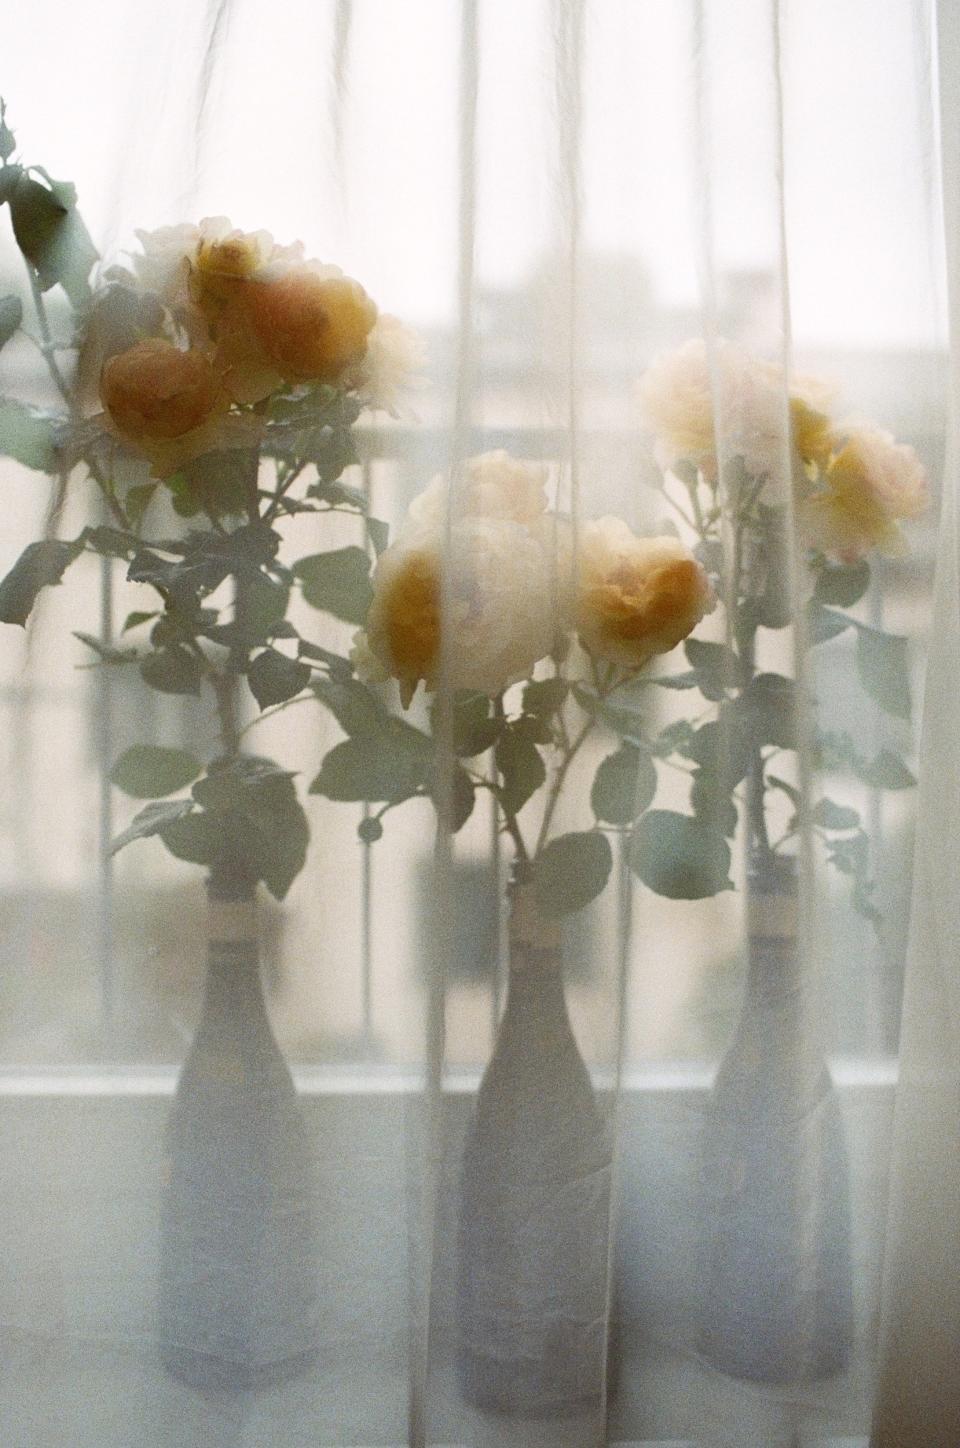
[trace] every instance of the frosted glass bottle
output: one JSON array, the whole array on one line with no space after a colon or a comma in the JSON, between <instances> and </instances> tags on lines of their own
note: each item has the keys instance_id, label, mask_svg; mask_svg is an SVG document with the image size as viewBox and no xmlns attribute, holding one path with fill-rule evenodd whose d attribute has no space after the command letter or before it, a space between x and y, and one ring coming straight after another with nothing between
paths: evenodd
<instances>
[{"instance_id":1,"label":"frosted glass bottle","mask_svg":"<svg viewBox=\"0 0 960 1448\"><path fill-rule=\"evenodd\" d=\"M171 1373L199 1387L247 1388L278 1382L305 1369L315 1357L318 1343L318 1283L314 1215L314 1167L311 1148L292 1078L270 1028L260 981L255 907L251 892L226 881L210 882L207 988L200 1023L178 1082L167 1131L167 1174L161 1217L159 1329L162 1358Z\"/></svg>"},{"instance_id":2,"label":"frosted glass bottle","mask_svg":"<svg viewBox=\"0 0 960 1448\"><path fill-rule=\"evenodd\" d=\"M839 1100L809 1017L810 989L802 968L797 926L797 880L795 860L774 855L752 864L748 878L749 965L743 1004L734 1038L722 1061L705 1112L703 1170L705 1244L701 1349L712 1364L732 1376L761 1382L802 1383L839 1373L847 1363L852 1336L852 1308L848 1168Z\"/></svg>"},{"instance_id":3,"label":"frosted glass bottle","mask_svg":"<svg viewBox=\"0 0 960 1448\"><path fill-rule=\"evenodd\" d=\"M519 887L512 898L508 994L495 1048L480 1086L464 1152L461 1182L458 1285L460 1384L466 1400L483 1409L533 1416L562 1414L598 1402L603 1364L611 1155L593 1087L571 1029L563 988L560 936L556 925L539 919L529 887Z\"/></svg>"}]
</instances>

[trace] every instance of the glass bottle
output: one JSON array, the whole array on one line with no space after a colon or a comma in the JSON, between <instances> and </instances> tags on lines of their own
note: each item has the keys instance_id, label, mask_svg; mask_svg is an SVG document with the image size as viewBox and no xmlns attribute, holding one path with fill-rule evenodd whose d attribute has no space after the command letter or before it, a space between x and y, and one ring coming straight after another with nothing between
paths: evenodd
<instances>
[{"instance_id":1,"label":"glass bottle","mask_svg":"<svg viewBox=\"0 0 960 1448\"><path fill-rule=\"evenodd\" d=\"M270 1027L260 981L254 887L228 871L214 872L209 883L209 930L206 992L199 1027L179 1079L167 1130L167 1173L161 1217L159 1339L164 1365L178 1377L200 1387L248 1388L277 1382L299 1373L315 1358L318 1342L318 1287L314 1216L314 1161L293 1081Z\"/></svg>"},{"instance_id":2,"label":"glass bottle","mask_svg":"<svg viewBox=\"0 0 960 1448\"><path fill-rule=\"evenodd\" d=\"M509 936L509 979L506 1003L494 1050L479 1089L462 1165L458 1261L459 1377L465 1399L480 1409L546 1417L597 1404L603 1368L611 1152L589 1074L572 1033L564 995L559 927L539 917L529 885L513 888Z\"/></svg>"},{"instance_id":3,"label":"glass bottle","mask_svg":"<svg viewBox=\"0 0 960 1448\"><path fill-rule=\"evenodd\" d=\"M701 1349L712 1365L737 1378L773 1383L814 1381L844 1370L853 1336L848 1171L839 1101L810 1017L810 983L803 973L797 926L797 873L795 860L768 852L752 859L747 882L749 963L743 1005L733 1040L721 1063L706 1109L703 1166L705 1245Z\"/></svg>"}]
</instances>

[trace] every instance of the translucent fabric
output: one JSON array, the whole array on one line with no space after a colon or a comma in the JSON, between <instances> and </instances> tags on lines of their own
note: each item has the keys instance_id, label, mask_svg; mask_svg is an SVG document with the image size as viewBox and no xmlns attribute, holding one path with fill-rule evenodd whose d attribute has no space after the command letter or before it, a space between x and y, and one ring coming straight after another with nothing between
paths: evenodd
<instances>
[{"instance_id":1,"label":"translucent fabric","mask_svg":"<svg viewBox=\"0 0 960 1448\"><path fill-rule=\"evenodd\" d=\"M130 614L158 606L121 558L82 556L39 600L27 630L0 624L2 945L0 1438L12 1448L215 1445L219 1448L646 1444L954 1446L960 1439L955 1365L960 1344L956 870L958 589L955 512L960 22L948 0L808 0L315 0L34 3L6 16L0 88L20 158L72 183L99 256L93 283L139 248L136 233L217 215L340 267L426 343L420 383L360 415L337 512L283 518L284 548L365 552L373 569L361 617L292 595L293 633L355 668L351 682L393 720L369 747L361 785L335 784L328 759L358 727L333 687L264 706L242 695L243 750L291 769L312 833L305 865L281 903L259 888L260 971L271 1029L291 1070L302 1117L273 1207L300 1242L297 1272L250 1226L290 1104L249 970L245 1008L206 964L232 939L220 915L208 926L202 871L150 838L107 852L145 802L110 781L131 744L217 754L213 693L158 690L75 637L125 648ZM216 1275L218 1245L184 1246L234 1169L243 1177L228 1308L203 1332L235 1364L245 1336L296 1341L285 1378L186 1375L191 1280ZM19 460L0 412L4 577L29 543L108 521L87 470L51 477ZM0 351L0 395L62 415L9 210L0 207L0 294L21 297L25 320ZM193 1194L169 1236L172 1097L182 1065L250 1030L242 1113L225 1077L180 1117ZM142 528L154 541L201 526L163 479ZM54 286L44 302L65 373L74 361L66 296ZM395 780L413 748L420 771L408 792ZM409 636L395 598L414 579ZM681 569L658 600L653 565Z\"/></svg>"}]
</instances>

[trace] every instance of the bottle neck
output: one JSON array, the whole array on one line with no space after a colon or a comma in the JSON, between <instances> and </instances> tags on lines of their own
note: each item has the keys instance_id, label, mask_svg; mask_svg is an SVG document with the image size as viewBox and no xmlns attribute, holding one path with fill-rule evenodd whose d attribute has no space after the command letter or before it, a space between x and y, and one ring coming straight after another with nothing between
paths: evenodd
<instances>
[{"instance_id":1,"label":"bottle neck","mask_svg":"<svg viewBox=\"0 0 960 1448\"><path fill-rule=\"evenodd\" d=\"M243 1038L270 1032L260 978L256 906L253 899L225 900L216 896L211 889L209 893L207 915L207 971L200 1032L230 1035L239 1043Z\"/></svg>"},{"instance_id":2,"label":"bottle neck","mask_svg":"<svg viewBox=\"0 0 960 1448\"><path fill-rule=\"evenodd\" d=\"M777 1005L796 993L800 982L799 914L796 865L793 860L779 858L775 868L751 869L747 877L747 916L748 952L747 999L761 1005Z\"/></svg>"},{"instance_id":3,"label":"bottle neck","mask_svg":"<svg viewBox=\"0 0 960 1448\"><path fill-rule=\"evenodd\" d=\"M508 1009L534 1002L539 1011L567 1014L563 987L561 933L558 923L544 918L537 908L532 887L525 885L513 887L508 931L509 957Z\"/></svg>"}]
</instances>

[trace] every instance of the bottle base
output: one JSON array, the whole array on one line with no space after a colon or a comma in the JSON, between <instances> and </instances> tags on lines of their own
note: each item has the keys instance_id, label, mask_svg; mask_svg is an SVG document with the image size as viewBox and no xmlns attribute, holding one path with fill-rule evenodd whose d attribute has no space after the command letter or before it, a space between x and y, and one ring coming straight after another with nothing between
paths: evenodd
<instances>
[{"instance_id":1,"label":"bottle base","mask_svg":"<svg viewBox=\"0 0 960 1448\"><path fill-rule=\"evenodd\" d=\"M558 1418L598 1408L600 1403L599 1387L585 1388L582 1383L558 1373L547 1361L509 1361L479 1354L463 1354L458 1361L458 1375L462 1396L470 1406L487 1413L529 1418Z\"/></svg>"},{"instance_id":2,"label":"bottle base","mask_svg":"<svg viewBox=\"0 0 960 1448\"><path fill-rule=\"evenodd\" d=\"M712 1332L701 1337L700 1352L704 1360L718 1371L738 1380L771 1385L800 1385L817 1383L842 1374L849 1365L850 1343L844 1336L831 1332L827 1325L817 1339L803 1347L794 1341L781 1343L760 1331L745 1341L741 1333L732 1328L728 1333Z\"/></svg>"},{"instance_id":3,"label":"bottle base","mask_svg":"<svg viewBox=\"0 0 960 1448\"><path fill-rule=\"evenodd\" d=\"M261 1389L276 1386L303 1374L316 1364L319 1354L318 1347L285 1358L259 1363L246 1363L187 1348L164 1345L160 1350L162 1364L169 1374L185 1384L198 1389L237 1391Z\"/></svg>"}]
</instances>

